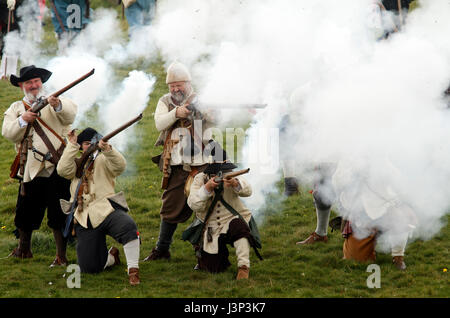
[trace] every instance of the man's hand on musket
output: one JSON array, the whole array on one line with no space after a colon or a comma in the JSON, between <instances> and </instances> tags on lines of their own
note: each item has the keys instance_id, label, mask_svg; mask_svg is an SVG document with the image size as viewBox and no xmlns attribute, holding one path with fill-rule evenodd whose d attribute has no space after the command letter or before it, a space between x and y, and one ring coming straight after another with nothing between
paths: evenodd
<instances>
[{"instance_id":1,"label":"man's hand on musket","mask_svg":"<svg viewBox=\"0 0 450 318\"><path fill-rule=\"evenodd\" d=\"M61 103L59 98L54 96L49 96L47 100L50 105L51 106L55 109L57 109L60 105Z\"/></svg>"},{"instance_id":2,"label":"man's hand on musket","mask_svg":"<svg viewBox=\"0 0 450 318\"><path fill-rule=\"evenodd\" d=\"M35 121L38 116L38 114L33 112L30 109L21 115L22 119L28 123L31 123Z\"/></svg>"},{"instance_id":3,"label":"man's hand on musket","mask_svg":"<svg viewBox=\"0 0 450 318\"><path fill-rule=\"evenodd\" d=\"M98 144L98 147L104 152L108 152L112 149L110 144L109 143L104 141L101 139Z\"/></svg>"},{"instance_id":4,"label":"man's hand on musket","mask_svg":"<svg viewBox=\"0 0 450 318\"><path fill-rule=\"evenodd\" d=\"M71 142L73 144L77 144L77 137L75 133L76 129L71 130L68 134L68 138L69 142Z\"/></svg>"},{"instance_id":5,"label":"man's hand on musket","mask_svg":"<svg viewBox=\"0 0 450 318\"><path fill-rule=\"evenodd\" d=\"M187 118L191 113L191 111L186 107L190 104L186 104L182 106L176 108L176 117L179 118Z\"/></svg>"},{"instance_id":6,"label":"man's hand on musket","mask_svg":"<svg viewBox=\"0 0 450 318\"><path fill-rule=\"evenodd\" d=\"M211 177L205 185L205 189L209 192L212 192L215 188L219 186L219 183L217 183L214 181L214 177Z\"/></svg>"},{"instance_id":7,"label":"man's hand on musket","mask_svg":"<svg viewBox=\"0 0 450 318\"><path fill-rule=\"evenodd\" d=\"M239 183L238 179L234 178L224 178L223 180L225 189L226 188L230 187L234 188L238 188L240 184Z\"/></svg>"}]
</instances>

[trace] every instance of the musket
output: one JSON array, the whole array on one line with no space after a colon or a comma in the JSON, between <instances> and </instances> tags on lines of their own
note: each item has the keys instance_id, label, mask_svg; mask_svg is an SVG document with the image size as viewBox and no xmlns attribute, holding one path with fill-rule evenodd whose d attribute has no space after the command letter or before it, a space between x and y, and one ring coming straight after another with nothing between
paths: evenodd
<instances>
[{"instance_id":1,"label":"musket","mask_svg":"<svg viewBox=\"0 0 450 318\"><path fill-rule=\"evenodd\" d=\"M222 171L217 172L219 173L214 177L214 182L218 183L223 182L224 178L225 179L229 180L230 179L238 176L244 174L248 173L250 170L250 168L223 174Z\"/></svg>"},{"instance_id":2,"label":"musket","mask_svg":"<svg viewBox=\"0 0 450 318\"><path fill-rule=\"evenodd\" d=\"M81 157L75 160L77 166L76 175L77 178L81 178L83 174L84 168L88 160L99 148L99 141L102 140L106 142L113 137L138 121L142 119L143 115L141 112L138 116L121 126L105 136L104 137L98 134L91 140L91 144L87 150L83 153Z\"/></svg>"},{"instance_id":3,"label":"musket","mask_svg":"<svg viewBox=\"0 0 450 318\"><path fill-rule=\"evenodd\" d=\"M66 223L63 230L63 235L66 239L69 235L69 234L73 228L73 218L75 210L78 204L78 199L81 191L80 190L82 186L83 180L82 178L84 174L87 169L86 168L82 173L83 175L81 176L79 181L74 195L74 199L71 205L71 207L66 219ZM90 160L87 168L93 163L93 160Z\"/></svg>"},{"instance_id":4,"label":"musket","mask_svg":"<svg viewBox=\"0 0 450 318\"><path fill-rule=\"evenodd\" d=\"M95 70L96 69L92 69L92 70L81 77L54 93L49 96L50 97L57 97L73 87L78 84L82 81L94 74ZM48 105L48 98L45 98L41 97L32 105L30 111L37 113L41 110L46 106Z\"/></svg>"},{"instance_id":5,"label":"musket","mask_svg":"<svg viewBox=\"0 0 450 318\"><path fill-rule=\"evenodd\" d=\"M228 103L192 103L186 107L193 112L199 112L199 109L262 109L268 106L266 105L268 104L250 103L242 103L238 104Z\"/></svg>"}]
</instances>

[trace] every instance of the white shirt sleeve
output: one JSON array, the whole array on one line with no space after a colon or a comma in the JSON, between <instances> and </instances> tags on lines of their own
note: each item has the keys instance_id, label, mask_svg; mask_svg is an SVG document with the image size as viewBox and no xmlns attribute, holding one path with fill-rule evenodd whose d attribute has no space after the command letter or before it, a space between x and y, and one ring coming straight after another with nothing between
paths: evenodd
<instances>
[{"instance_id":1,"label":"white shirt sleeve","mask_svg":"<svg viewBox=\"0 0 450 318\"><path fill-rule=\"evenodd\" d=\"M55 112L59 112L62 111L62 104L60 100L58 107L54 108Z\"/></svg>"}]
</instances>

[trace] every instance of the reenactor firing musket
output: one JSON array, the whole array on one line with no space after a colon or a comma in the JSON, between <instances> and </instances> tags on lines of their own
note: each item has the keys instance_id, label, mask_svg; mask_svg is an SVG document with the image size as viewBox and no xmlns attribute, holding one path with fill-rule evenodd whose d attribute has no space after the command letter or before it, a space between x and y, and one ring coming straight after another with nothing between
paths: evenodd
<instances>
[{"instance_id":1,"label":"reenactor firing musket","mask_svg":"<svg viewBox=\"0 0 450 318\"><path fill-rule=\"evenodd\" d=\"M142 113L136 117L120 127L103 137L103 136L97 133L91 140L91 144L87 150L83 152L82 156L75 160L77 168L76 173L76 177L80 179L77 186L75 193L76 194L71 206L69 212L67 216L66 223L65 227L63 231L63 236L67 238L71 231L73 223L73 219L76 208L79 207L79 211L82 211L83 208L82 201L83 200L82 195L88 185L84 179L83 181L85 175L92 166L95 159L94 156L95 152L99 149L99 141L102 140L106 142L113 137L124 130L129 127L136 122L142 119L143 116Z\"/></svg>"},{"instance_id":2,"label":"reenactor firing musket","mask_svg":"<svg viewBox=\"0 0 450 318\"><path fill-rule=\"evenodd\" d=\"M102 140L106 142L113 137L124 130L129 127L133 124L142 119L143 115L141 112L138 116L121 126L105 136L101 136L100 134L96 134L91 141L91 144L87 150L83 154L81 157L75 160L77 166L76 177L80 179L83 174L84 168L89 159L93 160L92 159L93 154L99 149L99 141Z\"/></svg>"},{"instance_id":3,"label":"reenactor firing musket","mask_svg":"<svg viewBox=\"0 0 450 318\"><path fill-rule=\"evenodd\" d=\"M27 154L28 150L33 150L31 141L31 137L29 135L32 125L28 125L19 147L18 153L11 167L10 178L20 178L17 174L23 175L24 171L25 164L27 159ZM64 93L84 80L94 74L95 69L92 69L91 71L54 93L48 97L57 97ZM34 113L38 113L45 107L49 104L48 99L49 98L41 97L31 105L30 111ZM43 157L51 160L51 155L47 155ZM59 160L59 158L53 158L55 161Z\"/></svg>"}]
</instances>

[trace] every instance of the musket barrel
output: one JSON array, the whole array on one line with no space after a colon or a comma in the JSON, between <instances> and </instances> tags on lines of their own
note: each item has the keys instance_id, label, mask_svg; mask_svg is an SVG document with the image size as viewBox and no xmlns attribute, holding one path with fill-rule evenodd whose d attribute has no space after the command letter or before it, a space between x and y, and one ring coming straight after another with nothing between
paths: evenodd
<instances>
[{"instance_id":1,"label":"musket barrel","mask_svg":"<svg viewBox=\"0 0 450 318\"><path fill-rule=\"evenodd\" d=\"M240 175L248 173L250 170L250 168L246 168L248 169L245 169L233 172L227 173L222 177L225 179L232 178Z\"/></svg>"},{"instance_id":2,"label":"musket barrel","mask_svg":"<svg viewBox=\"0 0 450 318\"><path fill-rule=\"evenodd\" d=\"M71 88L78 84L82 81L86 79L88 77L94 74L95 70L95 68L89 72L78 79L69 84L51 95L50 96L58 97L60 95Z\"/></svg>"},{"instance_id":3,"label":"musket barrel","mask_svg":"<svg viewBox=\"0 0 450 318\"><path fill-rule=\"evenodd\" d=\"M248 103L235 104L229 103L201 103L200 109L204 109L208 108L217 109L253 109L255 108L260 109L264 108L268 106L268 104Z\"/></svg>"},{"instance_id":4,"label":"musket barrel","mask_svg":"<svg viewBox=\"0 0 450 318\"><path fill-rule=\"evenodd\" d=\"M120 127L103 137L102 140L106 142L111 138L113 137L133 124L138 121L142 119L143 115L142 113L136 117Z\"/></svg>"},{"instance_id":5,"label":"musket barrel","mask_svg":"<svg viewBox=\"0 0 450 318\"><path fill-rule=\"evenodd\" d=\"M214 180L216 182L220 182L224 180L225 179L230 179L238 176L244 174L248 173L250 170L250 168L246 168L248 169L245 169L237 171L224 174L222 177L215 177Z\"/></svg>"},{"instance_id":6,"label":"musket barrel","mask_svg":"<svg viewBox=\"0 0 450 318\"><path fill-rule=\"evenodd\" d=\"M57 97L73 87L93 74L94 74L95 69L92 69L92 70L78 79L69 84L56 92L50 95L50 96ZM43 109L44 107L48 105L47 97L41 101L34 105L31 110L32 112L36 113Z\"/></svg>"}]
</instances>

